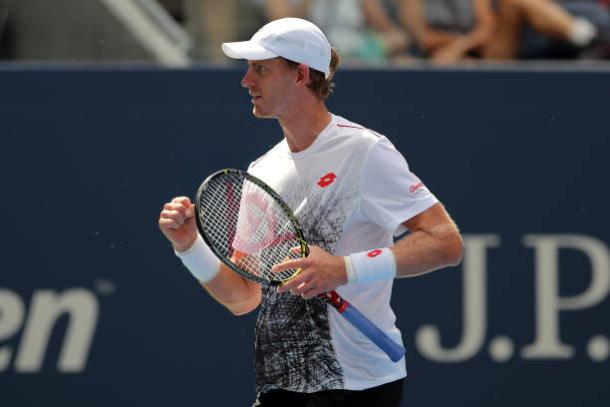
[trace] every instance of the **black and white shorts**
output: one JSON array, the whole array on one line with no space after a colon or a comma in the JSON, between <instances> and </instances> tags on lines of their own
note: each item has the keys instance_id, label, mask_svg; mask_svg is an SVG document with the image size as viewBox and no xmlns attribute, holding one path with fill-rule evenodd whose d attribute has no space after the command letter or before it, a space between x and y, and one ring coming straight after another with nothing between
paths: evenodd
<instances>
[{"instance_id":1,"label":"black and white shorts","mask_svg":"<svg viewBox=\"0 0 610 407\"><path fill-rule=\"evenodd\" d=\"M284 390L273 390L259 394L253 407L284 407L288 406L293 407L399 407L403 394L405 378L383 385L359 391L349 390L329 390L311 393L301 393Z\"/></svg>"}]
</instances>

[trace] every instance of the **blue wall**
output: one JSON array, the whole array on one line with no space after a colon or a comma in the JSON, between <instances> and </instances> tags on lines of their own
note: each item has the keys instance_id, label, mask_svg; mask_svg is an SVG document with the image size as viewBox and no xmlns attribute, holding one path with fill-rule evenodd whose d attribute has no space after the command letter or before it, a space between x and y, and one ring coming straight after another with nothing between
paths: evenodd
<instances>
[{"instance_id":1,"label":"blue wall","mask_svg":"<svg viewBox=\"0 0 610 407\"><path fill-rule=\"evenodd\" d=\"M244 167L282 137L276 122L253 119L247 92L239 87L240 70L200 70L178 71L140 69L24 70L0 69L0 199L0 404L8 406L58 405L63 406L149 405L249 406L253 399L252 337L254 315L234 319L203 292L178 262L155 224L162 204L176 194L192 195L202 178L222 167ZM610 229L608 181L610 72L445 71L341 71L329 106L334 112L386 134L406 156L412 168L443 201L466 237L467 249L463 266L396 283L393 302L408 350L405 406L455 405L534 406L608 406L610 365L609 343ZM435 342L430 324L440 329L440 343Z\"/></svg>"}]
</instances>

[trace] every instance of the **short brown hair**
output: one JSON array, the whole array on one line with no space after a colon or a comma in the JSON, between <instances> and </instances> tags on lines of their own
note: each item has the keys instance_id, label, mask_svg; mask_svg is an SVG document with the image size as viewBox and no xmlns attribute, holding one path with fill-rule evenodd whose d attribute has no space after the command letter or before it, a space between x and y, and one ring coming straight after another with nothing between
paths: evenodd
<instances>
[{"instance_id":1,"label":"short brown hair","mask_svg":"<svg viewBox=\"0 0 610 407\"><path fill-rule=\"evenodd\" d=\"M332 81L340 61L340 57L335 48L331 48L330 74L326 79L324 73L314 69L310 69L310 81L308 87L319 99L324 100L328 98L332 93L335 85ZM283 58L287 63L290 69L296 69L300 64L296 62Z\"/></svg>"}]
</instances>

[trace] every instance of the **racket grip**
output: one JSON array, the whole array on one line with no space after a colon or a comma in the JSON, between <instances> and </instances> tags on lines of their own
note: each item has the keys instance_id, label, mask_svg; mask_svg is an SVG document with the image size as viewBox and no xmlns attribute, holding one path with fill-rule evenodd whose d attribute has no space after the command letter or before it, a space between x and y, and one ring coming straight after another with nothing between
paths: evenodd
<instances>
[{"instance_id":1,"label":"racket grip","mask_svg":"<svg viewBox=\"0 0 610 407\"><path fill-rule=\"evenodd\" d=\"M390 338L387 334L382 331L357 309L355 307L348 303L341 314L348 321L389 356L389 357L393 362L397 362L405 355L406 351L404 347L398 344Z\"/></svg>"}]
</instances>

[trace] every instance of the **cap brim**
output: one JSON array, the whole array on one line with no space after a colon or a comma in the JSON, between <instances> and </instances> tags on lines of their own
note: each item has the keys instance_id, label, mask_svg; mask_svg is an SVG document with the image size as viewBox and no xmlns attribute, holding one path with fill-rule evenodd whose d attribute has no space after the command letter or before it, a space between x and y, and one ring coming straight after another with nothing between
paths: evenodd
<instances>
[{"instance_id":1,"label":"cap brim","mask_svg":"<svg viewBox=\"0 0 610 407\"><path fill-rule=\"evenodd\" d=\"M278 56L277 54L265 48L258 44L251 41L244 41L238 42L223 43L221 49L229 57L235 59L258 60L262 60L274 58Z\"/></svg>"}]
</instances>

